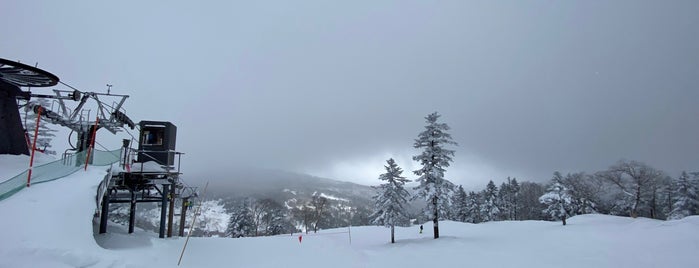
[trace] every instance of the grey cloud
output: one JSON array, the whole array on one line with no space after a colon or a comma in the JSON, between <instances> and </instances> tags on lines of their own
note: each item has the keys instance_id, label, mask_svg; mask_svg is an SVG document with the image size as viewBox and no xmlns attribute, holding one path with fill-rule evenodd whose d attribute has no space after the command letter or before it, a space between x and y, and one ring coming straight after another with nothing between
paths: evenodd
<instances>
[{"instance_id":1,"label":"grey cloud","mask_svg":"<svg viewBox=\"0 0 699 268\"><path fill-rule=\"evenodd\" d=\"M373 161L387 152L407 155L427 113L439 110L459 144L453 171L456 183L471 184L510 175L529 180L547 180L553 171L593 171L605 168L621 158L639 160L674 174L682 170L696 170L699 162L699 110L695 103L699 96L699 7L697 1L525 2L462 1L430 2L421 1L329 3L323 2L240 3L225 1L214 3L179 2L164 4L132 2L101 4L45 3L39 6L17 2L5 10L0 22L13 26L1 29L0 57L35 62L84 90L101 90L107 82L131 97L126 107L135 119L169 120L179 126L178 149L187 153L183 166L194 174L226 168L232 163L301 171L312 170L335 177L365 182L379 175L335 174L329 168L341 162Z\"/></svg>"}]
</instances>

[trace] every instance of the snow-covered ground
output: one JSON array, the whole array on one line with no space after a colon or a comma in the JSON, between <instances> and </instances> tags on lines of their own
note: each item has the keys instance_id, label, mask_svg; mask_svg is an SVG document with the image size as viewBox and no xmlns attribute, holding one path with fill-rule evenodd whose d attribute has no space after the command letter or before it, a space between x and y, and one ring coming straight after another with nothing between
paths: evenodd
<instances>
[{"instance_id":1,"label":"snow-covered ground","mask_svg":"<svg viewBox=\"0 0 699 268\"><path fill-rule=\"evenodd\" d=\"M375 226L352 227L350 245L348 228L336 229L305 235L299 244L298 234L255 238L191 238L182 262L183 267L489 267L699 267L699 217L695 216L676 221L663 221L596 215L571 217L568 227L556 222L527 221L523 222L493 222L473 225L453 222L440 222L441 239L431 239L432 224L426 222L424 234L419 234L417 227L396 228L397 243L389 244L389 229ZM104 168L94 167L59 180L32 186L0 202L0 267L176 267L185 238L158 239L155 233L141 231L128 235L122 227L111 225L106 235L93 235L96 186L105 174ZM8 171L18 169L8 162L0 162L0 178L4 179L13 176Z\"/></svg>"}]
</instances>

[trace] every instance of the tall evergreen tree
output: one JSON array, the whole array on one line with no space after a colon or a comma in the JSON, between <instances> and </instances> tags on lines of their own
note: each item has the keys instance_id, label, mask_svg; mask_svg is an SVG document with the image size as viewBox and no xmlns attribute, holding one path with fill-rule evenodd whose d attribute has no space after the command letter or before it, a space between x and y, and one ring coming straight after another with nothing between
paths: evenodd
<instances>
[{"instance_id":1,"label":"tall evergreen tree","mask_svg":"<svg viewBox=\"0 0 699 268\"><path fill-rule=\"evenodd\" d=\"M518 220L517 212L517 208L519 204L519 196L520 188L519 184L516 179L517 178L512 178L512 180L507 179L510 186L510 193L511 213L512 213L510 219L513 220Z\"/></svg>"},{"instance_id":2,"label":"tall evergreen tree","mask_svg":"<svg viewBox=\"0 0 699 268\"><path fill-rule=\"evenodd\" d=\"M481 213L480 209L482 204L481 203L481 197L476 193L472 191L470 191L468 197L468 202L467 207L468 213L468 217L467 221L473 223L477 223L481 222L482 216L481 218Z\"/></svg>"},{"instance_id":3,"label":"tall evergreen tree","mask_svg":"<svg viewBox=\"0 0 699 268\"><path fill-rule=\"evenodd\" d=\"M699 199L697 195L697 185L695 180L690 179L690 176L685 172L683 172L676 182L676 186L674 196L673 210L670 214L669 219L680 219L692 215L696 215L699 211Z\"/></svg>"},{"instance_id":4,"label":"tall evergreen tree","mask_svg":"<svg viewBox=\"0 0 699 268\"><path fill-rule=\"evenodd\" d=\"M463 222L467 222L469 219L469 203L468 205L469 198L467 194L461 185L459 185L454 196L453 195L452 206L453 210L452 211L453 220Z\"/></svg>"},{"instance_id":5,"label":"tall evergreen tree","mask_svg":"<svg viewBox=\"0 0 699 268\"><path fill-rule=\"evenodd\" d=\"M511 217L513 209L512 198L511 199L512 192L510 187L510 183L511 179L508 177L506 182L502 183L498 192L498 196L496 204L500 210L500 220L511 220Z\"/></svg>"},{"instance_id":6,"label":"tall evergreen tree","mask_svg":"<svg viewBox=\"0 0 699 268\"><path fill-rule=\"evenodd\" d=\"M226 233L226 236L234 237L234 238L246 236L252 236L255 234L254 221L254 216L250 208L254 200L251 198L246 198L237 206L231 211L229 223Z\"/></svg>"},{"instance_id":7,"label":"tall evergreen tree","mask_svg":"<svg viewBox=\"0 0 699 268\"><path fill-rule=\"evenodd\" d=\"M375 212L371 215L375 219L371 222L376 225L383 225L391 228L391 243L395 243L395 225L407 223L409 218L403 204L407 203L407 200L410 196L407 190L403 187L405 183L411 181L400 175L404 172L395 162L392 158L387 160L386 173L380 175L378 179L387 182L375 187L380 190L374 198L375 202Z\"/></svg>"},{"instance_id":8,"label":"tall evergreen tree","mask_svg":"<svg viewBox=\"0 0 699 268\"><path fill-rule=\"evenodd\" d=\"M439 238L439 234L438 221L440 216L449 212L450 200L448 197L454 189L454 184L444 178L445 168L449 167L454 155L454 150L446 149L445 146L450 145L458 145L452 139L451 135L446 132L451 128L445 123L438 123L437 121L440 116L437 112L433 112L425 117L427 124L424 131L420 133L414 144L414 148L423 150L421 154L413 157L414 160L419 162L422 168L414 171L415 175L419 176L417 180L420 185L414 188L417 192L415 198L423 198L427 203L425 210L425 214L431 214L433 220L434 238Z\"/></svg>"},{"instance_id":9,"label":"tall evergreen tree","mask_svg":"<svg viewBox=\"0 0 699 268\"><path fill-rule=\"evenodd\" d=\"M495 221L500 213L499 207L497 206L498 190L493 181L491 180L487 185L486 189L483 192L483 202L480 209L480 214L484 222L491 221Z\"/></svg>"}]
</instances>

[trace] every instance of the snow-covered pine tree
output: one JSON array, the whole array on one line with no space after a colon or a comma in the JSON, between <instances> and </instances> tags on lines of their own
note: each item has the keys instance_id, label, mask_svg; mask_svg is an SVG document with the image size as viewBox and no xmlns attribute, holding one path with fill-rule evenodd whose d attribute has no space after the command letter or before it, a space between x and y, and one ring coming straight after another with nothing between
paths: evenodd
<instances>
[{"instance_id":1,"label":"snow-covered pine tree","mask_svg":"<svg viewBox=\"0 0 699 268\"><path fill-rule=\"evenodd\" d=\"M547 206L547 208L543 210L544 214L548 215L555 220L562 220L563 225L566 225L566 219L573 209L573 200L568 190L561 182L558 178L561 178L560 173L556 172L554 174L554 179L552 185L547 188L547 192L539 198L539 201Z\"/></svg>"},{"instance_id":2,"label":"snow-covered pine tree","mask_svg":"<svg viewBox=\"0 0 699 268\"><path fill-rule=\"evenodd\" d=\"M510 186L510 202L512 206L511 211L511 220L518 220L517 214L517 210L519 203L519 196L520 188L519 184L516 179L517 178L512 178L512 180L507 179Z\"/></svg>"},{"instance_id":3,"label":"snow-covered pine tree","mask_svg":"<svg viewBox=\"0 0 699 268\"><path fill-rule=\"evenodd\" d=\"M254 216L250 208L254 200L251 198L247 198L232 210L231 214L228 227L226 231L226 236L232 237L234 238L246 236L252 236L255 234L254 223Z\"/></svg>"},{"instance_id":4,"label":"snow-covered pine tree","mask_svg":"<svg viewBox=\"0 0 699 268\"><path fill-rule=\"evenodd\" d=\"M511 208L512 206L510 202L510 188L508 182L503 182L500 187L497 198L496 204L500 210L499 219L502 220L510 220ZM510 180L509 176L507 180Z\"/></svg>"},{"instance_id":5,"label":"snow-covered pine tree","mask_svg":"<svg viewBox=\"0 0 699 268\"><path fill-rule=\"evenodd\" d=\"M419 176L416 181L420 184L414 188L417 192L413 199L422 198L427 202L424 212L433 218L434 238L439 238L438 220L440 216L449 213L450 201L448 197L454 190L454 184L444 178L445 168L449 167L454 155L454 150L445 149L446 145L458 145L452 139L451 135L447 131L451 128L445 123L438 123L437 121L440 116L437 112L433 112L425 117L427 124L424 131L420 133L414 144L414 148L423 150L421 154L413 157L414 160L419 162L422 168L414 171L415 175Z\"/></svg>"},{"instance_id":6,"label":"snow-covered pine tree","mask_svg":"<svg viewBox=\"0 0 699 268\"><path fill-rule=\"evenodd\" d=\"M484 222L495 221L500 213L500 209L498 207L496 203L497 201L498 191L497 187L491 179L486 188L483 192L483 202L480 209L480 214Z\"/></svg>"},{"instance_id":7,"label":"snow-covered pine tree","mask_svg":"<svg viewBox=\"0 0 699 268\"><path fill-rule=\"evenodd\" d=\"M58 131L49 127L49 123L43 115L39 125L37 141L36 142L36 149L46 154L56 155L56 151L50 150L48 149L52 147L51 143L52 137L56 137L55 136L54 132L58 132ZM33 141L36 126L37 114L33 111L29 110L30 105L27 105L23 114L25 127L28 135L30 148ZM43 98L38 98L32 102L36 104L40 105L46 109L51 105L47 99Z\"/></svg>"},{"instance_id":8,"label":"snow-covered pine tree","mask_svg":"<svg viewBox=\"0 0 699 268\"><path fill-rule=\"evenodd\" d=\"M460 184L457 189L455 194L452 199L452 212L453 220L463 222L467 222L469 218L469 203L468 205L469 198L467 194Z\"/></svg>"},{"instance_id":9,"label":"snow-covered pine tree","mask_svg":"<svg viewBox=\"0 0 699 268\"><path fill-rule=\"evenodd\" d=\"M405 183L411 181L400 175L404 172L395 162L392 158L387 160L386 173L380 175L378 179L387 182L375 187L379 192L373 197L375 201L374 212L371 216L373 219L372 223L376 225L382 225L391 228L391 243L395 243L394 230L396 225L406 224L409 220L408 214L403 206L407 201L410 196L407 190L403 187Z\"/></svg>"},{"instance_id":10,"label":"snow-covered pine tree","mask_svg":"<svg viewBox=\"0 0 699 268\"><path fill-rule=\"evenodd\" d=\"M470 191L468 197L467 209L468 211L468 217L467 221L473 223L477 223L481 222L481 218L482 218L480 213L481 203L481 197L476 193L472 191Z\"/></svg>"},{"instance_id":11,"label":"snow-covered pine tree","mask_svg":"<svg viewBox=\"0 0 699 268\"><path fill-rule=\"evenodd\" d=\"M699 213L699 199L697 195L697 182L691 178L686 172L682 172L681 176L676 180L675 187L673 209L668 219L679 219Z\"/></svg>"}]
</instances>

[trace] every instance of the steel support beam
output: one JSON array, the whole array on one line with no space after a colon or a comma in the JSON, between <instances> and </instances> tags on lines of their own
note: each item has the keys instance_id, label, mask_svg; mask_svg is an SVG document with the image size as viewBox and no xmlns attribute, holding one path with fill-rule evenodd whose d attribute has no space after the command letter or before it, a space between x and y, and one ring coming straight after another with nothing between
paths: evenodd
<instances>
[{"instance_id":1,"label":"steel support beam","mask_svg":"<svg viewBox=\"0 0 699 268\"><path fill-rule=\"evenodd\" d=\"M129 220L129 224L128 233L130 234L134 232L135 219L136 209L136 197L134 192L132 191L131 190L130 210Z\"/></svg>"},{"instance_id":2,"label":"steel support beam","mask_svg":"<svg viewBox=\"0 0 699 268\"><path fill-rule=\"evenodd\" d=\"M103 234L106 233L107 229L108 218L109 210L109 206L110 202L108 194L105 194L102 201L102 207L100 219L99 234Z\"/></svg>"},{"instance_id":3,"label":"steel support beam","mask_svg":"<svg viewBox=\"0 0 699 268\"><path fill-rule=\"evenodd\" d=\"M159 238L165 238L166 216L167 209L168 203L167 205L169 198L168 200L169 189L170 185L166 184L163 185L163 190L161 208L161 217L160 221Z\"/></svg>"}]
</instances>

